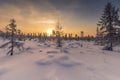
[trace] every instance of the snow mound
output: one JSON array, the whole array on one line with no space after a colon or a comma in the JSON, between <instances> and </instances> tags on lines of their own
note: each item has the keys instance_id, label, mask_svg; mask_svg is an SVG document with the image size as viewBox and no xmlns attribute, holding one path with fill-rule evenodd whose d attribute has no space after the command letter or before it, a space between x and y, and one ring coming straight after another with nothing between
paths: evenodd
<instances>
[{"instance_id":1,"label":"snow mound","mask_svg":"<svg viewBox=\"0 0 120 80\"><path fill-rule=\"evenodd\" d=\"M69 52L67 49L63 49L62 52L66 53L70 53Z\"/></svg>"},{"instance_id":2,"label":"snow mound","mask_svg":"<svg viewBox=\"0 0 120 80\"><path fill-rule=\"evenodd\" d=\"M72 60L67 56L61 56L60 58L54 59L54 62L58 65L64 67L72 67L82 64L77 62L76 62Z\"/></svg>"},{"instance_id":3,"label":"snow mound","mask_svg":"<svg viewBox=\"0 0 120 80\"><path fill-rule=\"evenodd\" d=\"M65 55L61 56L58 56L60 57L55 56L51 58L49 57L46 59L45 59L35 62L39 65L49 65L53 64L57 66L66 67L72 67L83 64L81 63L79 63L73 60L71 60L71 58Z\"/></svg>"},{"instance_id":4,"label":"snow mound","mask_svg":"<svg viewBox=\"0 0 120 80\"><path fill-rule=\"evenodd\" d=\"M39 65L49 65L53 63L49 60L44 60L44 59L40 61L35 62Z\"/></svg>"},{"instance_id":5,"label":"snow mound","mask_svg":"<svg viewBox=\"0 0 120 80\"><path fill-rule=\"evenodd\" d=\"M58 51L47 51L48 54L60 53Z\"/></svg>"},{"instance_id":6,"label":"snow mound","mask_svg":"<svg viewBox=\"0 0 120 80\"><path fill-rule=\"evenodd\" d=\"M0 76L3 75L8 72L8 69L6 69L2 68L2 70L0 67Z\"/></svg>"}]
</instances>

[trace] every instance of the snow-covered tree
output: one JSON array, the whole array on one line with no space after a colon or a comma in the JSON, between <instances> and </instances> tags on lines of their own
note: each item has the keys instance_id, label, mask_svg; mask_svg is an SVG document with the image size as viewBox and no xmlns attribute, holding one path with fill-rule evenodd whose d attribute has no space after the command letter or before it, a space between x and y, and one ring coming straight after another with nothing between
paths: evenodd
<instances>
[{"instance_id":1,"label":"snow-covered tree","mask_svg":"<svg viewBox=\"0 0 120 80\"><path fill-rule=\"evenodd\" d=\"M57 40L57 47L62 47L62 36L63 34L62 27L59 22L58 22L56 26L55 30L53 30L53 35L55 35Z\"/></svg>"},{"instance_id":2,"label":"snow-covered tree","mask_svg":"<svg viewBox=\"0 0 120 80\"><path fill-rule=\"evenodd\" d=\"M107 46L106 45L106 50L108 50L112 51L113 49L113 42L114 36L116 33L116 29L115 29L117 25L118 27L120 20L119 22L119 17L118 13L119 9L114 6L113 5L111 2L108 2L105 6L102 16L100 17L100 21L98 22L98 26L100 26L101 33L104 34L104 38L106 38L106 42Z\"/></svg>"},{"instance_id":3,"label":"snow-covered tree","mask_svg":"<svg viewBox=\"0 0 120 80\"><path fill-rule=\"evenodd\" d=\"M7 53L9 54L9 52L12 57L13 53L15 38L16 26L15 22L17 22L13 19L10 20L11 23L9 24L9 28L8 28L11 34L11 42L10 40L11 46L10 45L11 50Z\"/></svg>"},{"instance_id":4,"label":"snow-covered tree","mask_svg":"<svg viewBox=\"0 0 120 80\"><path fill-rule=\"evenodd\" d=\"M23 44L24 43L17 42L16 39L17 31L15 22L17 22L13 19L11 19L10 22L11 23L7 25L6 28L10 36L9 35L10 41L0 46L0 48L4 48L4 47L8 46L9 43L10 45L8 48L10 49L7 54L12 56L14 53L14 49L15 47L20 50L22 49L20 48L24 49ZM7 36L7 38L8 38L8 37Z\"/></svg>"}]
</instances>

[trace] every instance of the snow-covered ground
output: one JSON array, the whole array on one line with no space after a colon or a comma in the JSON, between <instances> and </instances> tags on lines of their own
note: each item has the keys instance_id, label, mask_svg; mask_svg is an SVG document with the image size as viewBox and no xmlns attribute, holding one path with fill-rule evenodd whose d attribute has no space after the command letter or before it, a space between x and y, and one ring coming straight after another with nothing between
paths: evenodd
<instances>
[{"instance_id":1,"label":"snow-covered ground","mask_svg":"<svg viewBox=\"0 0 120 80\"><path fill-rule=\"evenodd\" d=\"M64 42L64 44L63 48L59 49L55 47L55 43L53 42L49 42L39 43L36 41L25 41L25 45L24 43L25 50L21 52L18 52L16 49L15 55L11 57L11 56L6 55L8 48L0 48L0 80L120 80L120 48L119 46L114 49L116 50L112 52L108 51L105 51L101 50L102 47L94 44L93 42L79 41L71 41L73 42L68 41ZM0 39L0 45L8 41L4 41Z\"/></svg>"}]
</instances>

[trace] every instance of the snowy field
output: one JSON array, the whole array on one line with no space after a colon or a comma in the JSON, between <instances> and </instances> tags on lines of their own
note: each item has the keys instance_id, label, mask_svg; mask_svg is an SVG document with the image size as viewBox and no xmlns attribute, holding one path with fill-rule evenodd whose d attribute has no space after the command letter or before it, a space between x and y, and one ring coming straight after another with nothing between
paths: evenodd
<instances>
[{"instance_id":1,"label":"snowy field","mask_svg":"<svg viewBox=\"0 0 120 80\"><path fill-rule=\"evenodd\" d=\"M0 48L0 80L120 80L120 48L119 46L113 49L116 50L112 52L108 51L103 51L101 46L96 45L95 46L93 42L77 41L71 41L73 42L68 41L64 42L64 46L60 49L56 48L54 42L49 42L39 43L36 41L31 40L33 41L25 41L24 47L26 49L20 52L16 49L15 53L16 53L13 57L6 55L8 48ZM4 41L0 39L0 45L4 44L4 43L8 41Z\"/></svg>"}]
</instances>

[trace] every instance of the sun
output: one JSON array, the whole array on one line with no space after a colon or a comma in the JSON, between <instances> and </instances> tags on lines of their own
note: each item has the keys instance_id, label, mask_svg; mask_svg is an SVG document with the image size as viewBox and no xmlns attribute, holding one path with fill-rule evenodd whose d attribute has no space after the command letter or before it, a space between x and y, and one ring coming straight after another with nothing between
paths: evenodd
<instances>
[{"instance_id":1,"label":"sun","mask_svg":"<svg viewBox=\"0 0 120 80\"><path fill-rule=\"evenodd\" d=\"M49 29L45 32L50 36L51 35L53 30L51 29Z\"/></svg>"}]
</instances>

